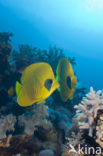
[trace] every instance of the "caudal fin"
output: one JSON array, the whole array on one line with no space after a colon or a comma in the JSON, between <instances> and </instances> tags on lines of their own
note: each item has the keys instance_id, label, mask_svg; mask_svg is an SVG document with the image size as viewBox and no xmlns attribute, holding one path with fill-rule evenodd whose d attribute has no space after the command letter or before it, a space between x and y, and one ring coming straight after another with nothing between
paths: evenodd
<instances>
[{"instance_id":1,"label":"caudal fin","mask_svg":"<svg viewBox=\"0 0 103 156\"><path fill-rule=\"evenodd\" d=\"M16 85L16 91L17 97L19 94L20 90L22 86L17 80Z\"/></svg>"}]
</instances>

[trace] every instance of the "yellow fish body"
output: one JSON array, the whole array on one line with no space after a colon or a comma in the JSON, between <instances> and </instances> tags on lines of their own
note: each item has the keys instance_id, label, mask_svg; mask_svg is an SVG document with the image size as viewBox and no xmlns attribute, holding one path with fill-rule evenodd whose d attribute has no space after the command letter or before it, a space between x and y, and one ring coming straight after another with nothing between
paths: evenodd
<instances>
[{"instance_id":1,"label":"yellow fish body","mask_svg":"<svg viewBox=\"0 0 103 156\"><path fill-rule=\"evenodd\" d=\"M57 69L57 81L58 81L60 85L59 92L60 90L60 95L63 102L65 102L69 99L72 99L75 91L75 87L77 82L77 80L74 74L73 68L72 68L71 64L67 58L63 58L58 64Z\"/></svg>"},{"instance_id":2,"label":"yellow fish body","mask_svg":"<svg viewBox=\"0 0 103 156\"><path fill-rule=\"evenodd\" d=\"M56 90L59 86L55 79L54 74L50 65L46 63L34 63L36 64L32 64L26 68L22 74L21 79L21 84L18 82L16 82L16 87L17 101L20 106L29 106L35 103L39 103L38 104L42 102L52 94L52 92Z\"/></svg>"}]
</instances>

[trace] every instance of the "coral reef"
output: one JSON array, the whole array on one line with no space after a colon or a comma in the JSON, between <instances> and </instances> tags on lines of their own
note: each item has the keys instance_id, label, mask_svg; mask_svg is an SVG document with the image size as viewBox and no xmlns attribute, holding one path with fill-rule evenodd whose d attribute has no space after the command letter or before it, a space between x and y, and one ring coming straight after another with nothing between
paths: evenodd
<instances>
[{"instance_id":1,"label":"coral reef","mask_svg":"<svg viewBox=\"0 0 103 156\"><path fill-rule=\"evenodd\" d=\"M71 127L71 123L72 119L71 116L72 118L71 112L65 108L61 106L59 108L59 106L55 108L55 110L51 108L49 108L49 114L52 121L53 119L53 122L55 122L57 127L61 130L63 130L65 135L66 136Z\"/></svg>"},{"instance_id":2,"label":"coral reef","mask_svg":"<svg viewBox=\"0 0 103 156\"><path fill-rule=\"evenodd\" d=\"M9 115L5 118L6 119L1 121L3 125L4 126L5 124L5 131L1 132L3 133L1 137L0 147L0 152L4 154L4 156L8 154L8 155L18 154L18 152L23 155L25 156L26 155L32 151L32 153L38 154L42 150L50 149L51 151L57 155L59 155L60 151L59 150L62 143L63 138L63 134L61 130L57 131L54 126L50 119L49 120L48 108L49 107L44 104L40 104L42 105L37 105L30 108L23 114L19 116L18 117L17 121L18 125L16 125L16 129L14 129L14 125L16 121L16 117L12 115L12 119ZM14 131L12 135L12 137L9 142L6 136L6 132L9 131ZM17 135L18 136L14 135L16 130L18 129L18 132L20 127L22 128L22 134L21 132ZM4 145L3 141L4 143L3 139L5 136L6 142ZM1 126L1 131L4 130L4 127L2 127ZM4 147L3 150L1 147ZM26 154L25 155L25 150L26 150ZM11 123L11 119L13 120ZM11 146L8 148L6 147ZM9 122L9 126L8 124ZM27 150L25 149L29 149Z\"/></svg>"},{"instance_id":3,"label":"coral reef","mask_svg":"<svg viewBox=\"0 0 103 156\"><path fill-rule=\"evenodd\" d=\"M11 114L10 114L6 116L1 116L0 121L1 125L0 123L0 138L5 138L6 136L6 132L9 131L13 131L16 129L14 128L16 121L16 117Z\"/></svg>"},{"instance_id":4,"label":"coral reef","mask_svg":"<svg viewBox=\"0 0 103 156\"><path fill-rule=\"evenodd\" d=\"M9 42L12 41L10 39L12 35L11 33L0 33L0 85L4 85L5 87L5 80L8 76L10 73L9 56L10 58L11 48L12 48Z\"/></svg>"},{"instance_id":5,"label":"coral reef","mask_svg":"<svg viewBox=\"0 0 103 156\"><path fill-rule=\"evenodd\" d=\"M69 153L70 147L70 143L77 151L78 145L82 145L82 147L85 147L86 144L89 147L93 147L94 149L97 147L103 147L103 94L101 90L95 92L91 86L90 91L83 99L79 104L75 106L76 112L76 114L73 119L72 123L72 127L69 131L67 135L67 143L63 146L63 150L62 155L64 156L68 156L73 154L71 153Z\"/></svg>"},{"instance_id":6,"label":"coral reef","mask_svg":"<svg viewBox=\"0 0 103 156\"><path fill-rule=\"evenodd\" d=\"M27 111L24 115L23 113L22 115L18 117L18 122L20 126L24 126L24 132L29 135L33 135L35 130L37 130L38 126L41 127L42 127L47 130L50 130L52 127L52 122L51 124L50 120L46 119L49 117L48 111L47 113L48 106L44 105L46 104L40 104L42 105L33 106L32 111L27 112L29 111Z\"/></svg>"},{"instance_id":7,"label":"coral reef","mask_svg":"<svg viewBox=\"0 0 103 156\"><path fill-rule=\"evenodd\" d=\"M73 132L72 131L71 137L68 137L67 140L67 144L66 145L62 145L62 156L82 156L84 155L77 154L74 152L75 153L71 152L70 153L71 148L71 144L74 148L74 149L78 150L78 144L82 144L80 143L84 144L84 140L81 141L82 137L82 133L80 133L80 132L76 134Z\"/></svg>"},{"instance_id":8,"label":"coral reef","mask_svg":"<svg viewBox=\"0 0 103 156\"><path fill-rule=\"evenodd\" d=\"M83 132L79 129L78 120L75 118L73 118L72 122L72 126L70 130L68 132L66 136L66 143L62 145L62 149L61 147L62 151L62 156L77 156L81 155L74 152L75 153L72 152L68 152L71 150L71 146L69 145L71 145L76 149L74 150L78 150L78 146L80 143L83 147L85 144L85 139L83 137ZM81 156L83 156L82 154Z\"/></svg>"},{"instance_id":9,"label":"coral reef","mask_svg":"<svg viewBox=\"0 0 103 156\"><path fill-rule=\"evenodd\" d=\"M13 34L12 33L2 32L0 32L0 43L5 44L9 44L7 43L12 40L9 38L13 36Z\"/></svg>"},{"instance_id":10,"label":"coral reef","mask_svg":"<svg viewBox=\"0 0 103 156\"><path fill-rule=\"evenodd\" d=\"M103 149L103 111L101 115L100 113L97 123L96 128L96 141Z\"/></svg>"},{"instance_id":11,"label":"coral reef","mask_svg":"<svg viewBox=\"0 0 103 156\"><path fill-rule=\"evenodd\" d=\"M76 115L79 121L79 128L82 129L88 129L89 131L89 136L93 137L91 136L93 136L93 131L95 128L95 124L98 113L98 110L103 110L103 96L101 95L101 91L99 90L96 94L95 92L91 86L90 91L90 93L86 95L86 96L80 104L75 106L76 110L77 108Z\"/></svg>"},{"instance_id":12,"label":"coral reef","mask_svg":"<svg viewBox=\"0 0 103 156\"><path fill-rule=\"evenodd\" d=\"M1 100L0 105L0 109L2 106L6 107L6 105L7 105L10 100L11 102L9 95L8 96L8 91L12 86L12 90L15 85L15 82L17 78L17 74L18 75L16 72L12 72L11 70L10 61L12 46L11 45L11 38L13 35L14 34L10 33L4 32L6 33L0 33L0 102ZM14 91L12 91L12 96L14 93Z\"/></svg>"},{"instance_id":13,"label":"coral reef","mask_svg":"<svg viewBox=\"0 0 103 156\"><path fill-rule=\"evenodd\" d=\"M61 155L62 145L66 143L65 137L72 138L68 140L71 144L75 137L75 147L81 141L82 137L82 132L79 133L79 126L76 119L73 126L72 118L75 113L74 110L74 105L80 102L85 93L85 88L81 87L76 89L73 100L69 100L65 103L60 100L59 92L57 91L43 103L39 105L35 105L31 107L23 108L18 105L16 100L15 91L15 82L20 80L21 74L25 68L27 66L33 63L43 61L48 63L51 65L56 77L56 68L59 60L66 56L63 50L59 48L50 46L48 50L42 50L34 46L26 45L21 44L18 51L14 50L12 51L11 41L12 33L0 33L0 63L2 68L0 68L0 124L1 122L0 129L0 155L5 156L34 156L43 155L47 156L48 155L53 156L53 155L57 156ZM97 130L96 134L97 138L97 142L101 141L98 133L99 131L98 126L102 125L102 121L98 119ZM76 61L75 57L69 57L70 62L74 66L76 65ZM100 130L102 131L102 126ZM76 133L71 133L76 131ZM65 151L67 150L62 150Z\"/></svg>"},{"instance_id":14,"label":"coral reef","mask_svg":"<svg viewBox=\"0 0 103 156\"><path fill-rule=\"evenodd\" d=\"M10 147L10 142L12 138L12 135L9 135L5 140L5 138L0 140L0 147L5 147L3 148L7 147L5 148Z\"/></svg>"}]
</instances>

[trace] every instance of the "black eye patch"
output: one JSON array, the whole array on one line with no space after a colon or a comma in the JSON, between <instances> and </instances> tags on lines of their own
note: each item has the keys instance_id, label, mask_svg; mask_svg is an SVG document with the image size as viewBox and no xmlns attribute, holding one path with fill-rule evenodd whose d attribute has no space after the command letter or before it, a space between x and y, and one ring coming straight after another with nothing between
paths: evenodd
<instances>
[{"instance_id":1,"label":"black eye patch","mask_svg":"<svg viewBox=\"0 0 103 156\"><path fill-rule=\"evenodd\" d=\"M68 75L67 80L67 85L71 90L71 79Z\"/></svg>"},{"instance_id":2,"label":"black eye patch","mask_svg":"<svg viewBox=\"0 0 103 156\"><path fill-rule=\"evenodd\" d=\"M47 79L44 84L44 85L48 91L50 91L53 81L52 79Z\"/></svg>"}]
</instances>

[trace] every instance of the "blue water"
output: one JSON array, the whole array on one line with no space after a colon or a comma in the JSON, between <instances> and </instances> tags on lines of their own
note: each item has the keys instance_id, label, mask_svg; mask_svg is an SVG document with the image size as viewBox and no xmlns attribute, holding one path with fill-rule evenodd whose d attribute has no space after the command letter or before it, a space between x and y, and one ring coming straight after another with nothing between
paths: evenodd
<instances>
[{"instance_id":1,"label":"blue water","mask_svg":"<svg viewBox=\"0 0 103 156\"><path fill-rule=\"evenodd\" d=\"M93 86L95 90L103 88L103 30L103 19L102 21L103 13L103 4L101 0L96 1L90 0L54 0L50 1L46 0L45 1L41 0L35 1L37 0L21 0L23 1L17 0L0 0L0 31L6 31L13 32L14 36L12 39L12 43L13 47L17 48L18 44L22 43L26 44L30 44L42 48L48 48L49 45L55 45L58 47L63 48L67 56L76 56L77 65L76 67L78 79L85 85L89 87L89 86Z\"/></svg>"}]
</instances>

